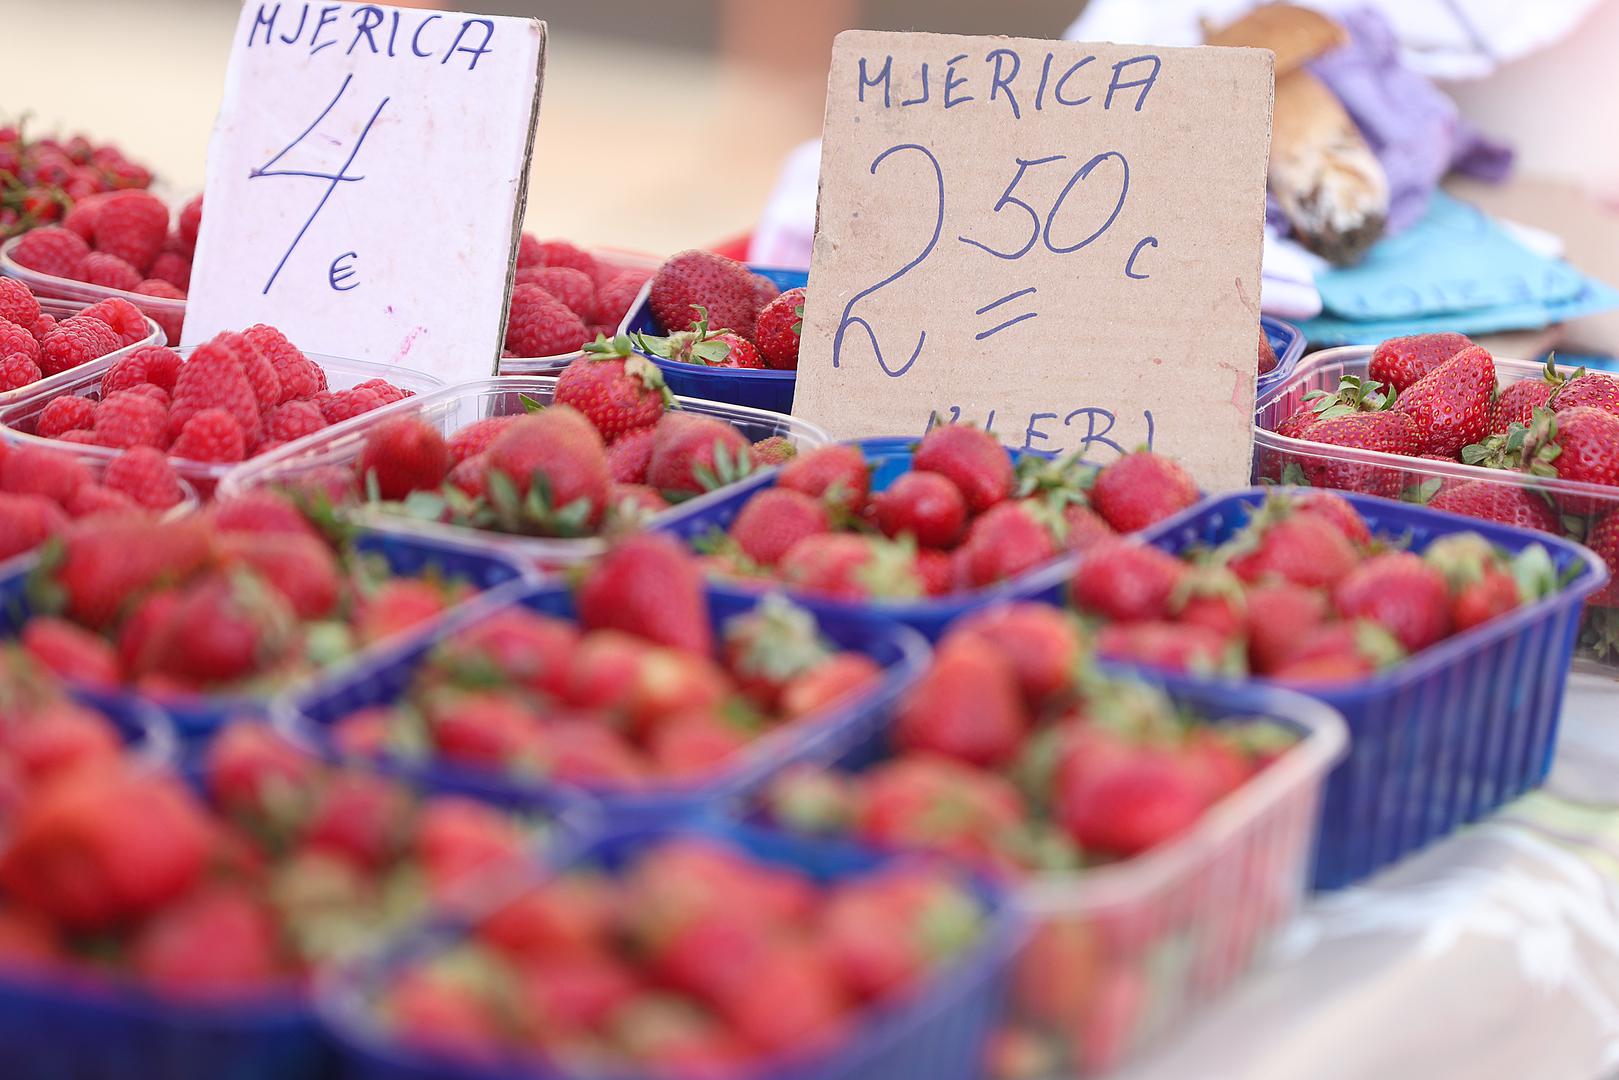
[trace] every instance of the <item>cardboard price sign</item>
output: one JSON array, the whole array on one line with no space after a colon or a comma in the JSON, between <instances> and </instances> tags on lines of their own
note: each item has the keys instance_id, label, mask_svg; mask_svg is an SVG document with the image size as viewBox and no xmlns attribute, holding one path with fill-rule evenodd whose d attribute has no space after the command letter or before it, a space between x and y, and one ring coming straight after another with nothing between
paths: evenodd
<instances>
[{"instance_id":1,"label":"cardboard price sign","mask_svg":"<svg viewBox=\"0 0 1619 1080\"><path fill-rule=\"evenodd\" d=\"M793 411L843 437L922 433L934 417L986 427L1011 446L1051 452L1081 451L1097 462L1145 444L1178 457L1207 489L1246 485L1251 461L1265 184L1273 79L1270 52L1246 49L1178 49L850 30L834 46L826 108L818 220Z\"/></svg>"},{"instance_id":2,"label":"cardboard price sign","mask_svg":"<svg viewBox=\"0 0 1619 1080\"><path fill-rule=\"evenodd\" d=\"M248 0L236 29L222 106L209 149L204 218L199 236L183 338L187 345L258 322L276 324L303 350L416 368L453 380L491 375L500 354L544 65L546 24L535 20L363 5Z\"/></svg>"}]
</instances>

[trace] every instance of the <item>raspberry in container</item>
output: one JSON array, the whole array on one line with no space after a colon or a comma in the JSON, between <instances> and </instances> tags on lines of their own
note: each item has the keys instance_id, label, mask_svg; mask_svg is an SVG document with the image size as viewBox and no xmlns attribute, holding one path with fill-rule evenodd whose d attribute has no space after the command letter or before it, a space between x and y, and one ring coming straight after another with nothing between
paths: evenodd
<instances>
[{"instance_id":1,"label":"raspberry in container","mask_svg":"<svg viewBox=\"0 0 1619 1080\"><path fill-rule=\"evenodd\" d=\"M1093 550L1076 569L1054 571L1029 594L1082 614L1102 656L1166 680L1201 681L1219 687L1283 686L1321 700L1345 716L1351 739L1348 757L1328 779L1312 882L1318 890L1348 886L1474 821L1543 782L1554 754L1565 686L1583 603L1609 581L1607 569L1591 551L1561 537L1360 494L1271 488L1212 497L1123 544Z\"/></svg>"},{"instance_id":2,"label":"raspberry in container","mask_svg":"<svg viewBox=\"0 0 1619 1080\"><path fill-rule=\"evenodd\" d=\"M1481 363L1478 385L1491 394L1481 438L1476 424L1450 440L1441 456L1428 456L1402 431L1391 444L1357 435L1355 429L1373 425L1373 434L1411 404L1424 371L1452 361L1471 344L1459 334L1389 341L1378 349L1354 346L1324 350L1303 358L1292 378L1259 398L1255 433L1255 473L1257 480L1337 488L1399 499L1470 516L1516 524L1584 543L1619 572L1619 426L1584 411L1577 422L1580 447L1564 458L1563 433L1552 429L1563 407L1619 409L1619 387L1619 380L1597 371L1576 379L1577 369L1517 360L1493 358L1493 388ZM1619 669L1619 587L1611 584L1588 599L1580 631L1576 662L1606 673ZM1301 410L1336 406L1344 416L1334 422L1334 439L1359 444L1342 446L1297 433ZM1413 355L1407 342L1432 339L1442 348L1433 356ZM1536 407L1551 410L1536 426Z\"/></svg>"},{"instance_id":3,"label":"raspberry in container","mask_svg":"<svg viewBox=\"0 0 1619 1080\"><path fill-rule=\"evenodd\" d=\"M116 302L94 304L37 297L22 284L0 277L0 407L37 394L53 393L72 382L84 366L113 363L136 349L162 341L161 332L151 320ZM72 321L80 315L101 324L100 328Z\"/></svg>"},{"instance_id":4,"label":"raspberry in container","mask_svg":"<svg viewBox=\"0 0 1619 1080\"><path fill-rule=\"evenodd\" d=\"M323 1080L333 1074L334 1054L311 1005L311 983L322 971L382 942L434 910L481 907L507 874L525 874L528 860L582 826L565 805L507 811L455 797L424 795L397 778L352 767L336 768L282 740L258 723L231 727L205 754L177 772L132 760L69 776L21 801L0 858L0 914L7 945L0 959L0 1037L14 1075L187 1080ZM71 885L55 871L65 844L78 854Z\"/></svg>"},{"instance_id":5,"label":"raspberry in container","mask_svg":"<svg viewBox=\"0 0 1619 1080\"><path fill-rule=\"evenodd\" d=\"M89 303L115 297L133 304L162 328L169 345L179 344L191 271L191 259L201 215L201 196L195 197L172 215L164 200L144 190L126 190L92 195L78 202L61 224L35 228L0 245L0 274L26 283L37 295Z\"/></svg>"},{"instance_id":6,"label":"raspberry in container","mask_svg":"<svg viewBox=\"0 0 1619 1080\"><path fill-rule=\"evenodd\" d=\"M583 345L601 336L613 336L660 262L654 255L612 248L584 249L562 240L543 240L524 232L520 241L508 320L507 337L498 373L505 375L556 375L582 353ZM537 296L535 289L542 290L548 297Z\"/></svg>"},{"instance_id":7,"label":"raspberry in container","mask_svg":"<svg viewBox=\"0 0 1619 1080\"><path fill-rule=\"evenodd\" d=\"M377 1080L563 1080L569 1077L729 1076L744 1080L968 1080L980 1077L983 1045L1002 1004L1008 962L1024 931L1004 892L958 868L935 862L811 842L739 826L663 824L610 832L557 852L529 887L478 917L440 920L366 962L324 981L318 1001L350 1071ZM594 902L573 949L530 937L550 908ZM452 1042L416 1018L449 1001L479 1032ZM573 1011L558 997L552 973L574 973L602 991L592 1007ZM887 967L865 962L871 930L889 947ZM501 1008L502 986L522 985L511 1007Z\"/></svg>"},{"instance_id":8,"label":"raspberry in container","mask_svg":"<svg viewBox=\"0 0 1619 1080\"><path fill-rule=\"evenodd\" d=\"M271 485L300 490L318 485L349 519L388 534L449 538L491 546L545 569L587 562L606 549L604 535L619 528L664 528L773 462L831 441L822 429L789 416L702 400L671 398L645 358L614 353L599 360L577 359L561 377L501 376L461 383L400 402L320 432L247 463L226 476L223 489L234 493ZM599 413L591 402L604 400L584 383L599 374L629 383L628 412L614 405ZM554 407L577 402L584 411Z\"/></svg>"},{"instance_id":9,"label":"raspberry in container","mask_svg":"<svg viewBox=\"0 0 1619 1080\"><path fill-rule=\"evenodd\" d=\"M616 544L583 578L576 592L561 584L538 585L522 595L501 594L386 654L290 694L275 706L288 731L313 744L386 762L428 787L518 804L537 793L559 791L594 806L608 824L639 824L691 817L737 801L795 762L833 760L871 738L896 700L926 665L927 647L916 633L895 624L861 618L815 617L779 597L722 597L704 589L694 560L668 537L646 534Z\"/></svg>"},{"instance_id":10,"label":"raspberry in container","mask_svg":"<svg viewBox=\"0 0 1619 1080\"><path fill-rule=\"evenodd\" d=\"M1090 1075L1105 1072L1174 1030L1245 971L1267 939L1297 908L1307 882L1323 784L1346 742L1342 720L1331 707L1296 693L1267 687L1176 684L1164 690L1127 671L1098 663L1076 620L1050 603L1002 603L962 617L936 648L932 665L901 702L890 725L832 769L800 768L780 775L754 809L756 821L819 838L842 838L884 850L921 851L977 867L1008 882L1014 904L1033 924L1032 938L1014 963L1011 1007L992 1043L983 1075L993 1078Z\"/></svg>"},{"instance_id":11,"label":"raspberry in container","mask_svg":"<svg viewBox=\"0 0 1619 1080\"><path fill-rule=\"evenodd\" d=\"M276 329L260 325L185 350L149 345L73 369L48 389L36 390L0 407L0 434L11 443L69 449L91 463L106 463L126 445L149 445L167 452L177 472L207 499L224 475L240 461L401 398L443 386L437 378L405 368L302 353ZM102 429L114 425L117 435Z\"/></svg>"}]
</instances>

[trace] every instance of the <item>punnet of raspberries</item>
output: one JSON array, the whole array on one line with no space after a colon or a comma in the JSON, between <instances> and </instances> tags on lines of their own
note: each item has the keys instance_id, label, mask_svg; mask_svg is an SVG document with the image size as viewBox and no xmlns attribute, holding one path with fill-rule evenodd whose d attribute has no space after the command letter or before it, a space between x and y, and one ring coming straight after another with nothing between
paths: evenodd
<instances>
[{"instance_id":1,"label":"punnet of raspberries","mask_svg":"<svg viewBox=\"0 0 1619 1080\"><path fill-rule=\"evenodd\" d=\"M725 486L792 455L796 448L781 435L752 442L736 427L717 417L677 410L657 368L620 337L595 341L560 374L551 405L524 397L525 413L483 418L445 436L433 422L415 415L392 416L369 431L339 497L384 504L384 509L421 519L510 534L567 538L594 536L636 524L676 502Z\"/></svg>"},{"instance_id":2,"label":"punnet of raspberries","mask_svg":"<svg viewBox=\"0 0 1619 1080\"><path fill-rule=\"evenodd\" d=\"M430 568L421 576L397 576L377 557L326 539L290 502L267 492L213 504L203 513L162 521L135 515L106 513L61 526L30 575L30 595L37 599L22 642L40 664L82 684L99 688L131 687L143 695L165 699L222 692L262 696L436 616L475 591L470 583ZM51 649L35 652L29 642L48 632Z\"/></svg>"},{"instance_id":3,"label":"punnet of raspberries","mask_svg":"<svg viewBox=\"0 0 1619 1080\"><path fill-rule=\"evenodd\" d=\"M9 714L0 749L0 772L17 778L0 810L0 932L8 972L22 965L30 982L108 993L156 995L172 1005L214 1007L303 996L311 974L397 932L437 905L454 905L530 855L546 826L461 797L426 795L372 772L332 769L253 721L235 723L207 748L196 786L177 773L119 755L116 734L100 715L49 692L34 695ZM37 673L0 655L0 676L8 703ZM72 1060L72 1047L62 1047L60 1060Z\"/></svg>"},{"instance_id":4,"label":"punnet of raspberries","mask_svg":"<svg viewBox=\"0 0 1619 1080\"><path fill-rule=\"evenodd\" d=\"M146 319L134 305L125 300L108 298L61 319L43 311L36 294L24 283L12 278L0 278L0 392L21 390L46 377L65 372L151 337Z\"/></svg>"},{"instance_id":5,"label":"punnet of raspberries","mask_svg":"<svg viewBox=\"0 0 1619 1080\"><path fill-rule=\"evenodd\" d=\"M1374 349L1361 374L1344 374L1337 389L1309 392L1295 410L1275 424L1274 434L1310 445L1262 443L1257 454L1257 473L1263 481L1347 490L1422 503L1436 509L1573 538L1593 549L1619 578L1619 374L1559 367L1553 357L1531 377L1522 365L1501 371L1489 352L1458 333L1432 333L1386 340ZM1619 662L1619 586L1611 584L1588 601L1580 648L1600 659ZM1436 470L1429 461L1474 466L1474 470Z\"/></svg>"},{"instance_id":6,"label":"punnet of raspberries","mask_svg":"<svg viewBox=\"0 0 1619 1080\"><path fill-rule=\"evenodd\" d=\"M506 607L445 638L420 662L402 696L392 703L362 708L334 724L332 736L344 753L399 755L399 746L426 759L469 770L491 770L589 789L603 797L702 782L723 770L755 742L792 725L812 725L835 706L874 689L884 676L880 664L861 652L841 650L825 637L810 614L777 596L713 629L700 571L693 557L670 537L647 533L621 541L590 569L576 590L577 619L565 619L521 606Z\"/></svg>"},{"instance_id":7,"label":"punnet of raspberries","mask_svg":"<svg viewBox=\"0 0 1619 1080\"><path fill-rule=\"evenodd\" d=\"M866 1009L905 1006L927 981L960 966L989 932L992 916L961 872L936 865L894 861L822 882L779 856L768 862L728 839L669 831L651 838L610 871L592 861L541 881L473 924L456 940L419 956L369 989L365 1002L389 1039L444 1061L535 1063L543 1074L677 1077L758 1075L763 1063L836 1051L846 1041L859 1039ZM441 1018L457 1017L453 1031Z\"/></svg>"},{"instance_id":8,"label":"punnet of raspberries","mask_svg":"<svg viewBox=\"0 0 1619 1080\"><path fill-rule=\"evenodd\" d=\"M150 170L125 156L119 148L111 143L97 144L84 136L31 138L20 125L0 125L0 240L43 226L60 222L81 204L111 192L147 188L153 180Z\"/></svg>"},{"instance_id":9,"label":"punnet of raspberries","mask_svg":"<svg viewBox=\"0 0 1619 1080\"><path fill-rule=\"evenodd\" d=\"M1176 462L1145 450L1128 454L1097 470L1075 458L1060 461L1028 456L1016 464L994 436L966 425L940 425L928 432L916 448L910 469L880 491L872 490L872 465L856 445L843 444L812 449L786 463L772 484L753 493L726 527L698 540L710 572L721 577L780 582L802 592L848 601L922 599L981 589L1016 577L1066 553L1084 551L1118 533L1136 532L1192 505L1199 497L1194 482Z\"/></svg>"},{"instance_id":10,"label":"punnet of raspberries","mask_svg":"<svg viewBox=\"0 0 1619 1080\"><path fill-rule=\"evenodd\" d=\"M638 335L635 345L650 355L679 362L721 368L795 370L806 290L797 287L783 292L767 278L750 270L746 265L711 251L689 250L669 258L653 276L647 302L662 335Z\"/></svg>"},{"instance_id":11,"label":"punnet of raspberries","mask_svg":"<svg viewBox=\"0 0 1619 1080\"><path fill-rule=\"evenodd\" d=\"M69 521L103 515L160 515L196 501L196 496L178 476L165 455L155 449L140 447L123 450L106 463L89 464L80 457L52 448L0 443L0 560L32 551L65 529Z\"/></svg>"},{"instance_id":12,"label":"punnet of raspberries","mask_svg":"<svg viewBox=\"0 0 1619 1080\"><path fill-rule=\"evenodd\" d=\"M541 240L526 232L520 240L503 355L509 358L543 358L573 353L600 336L612 336L652 271L604 256L598 257L564 240Z\"/></svg>"},{"instance_id":13,"label":"punnet of raspberries","mask_svg":"<svg viewBox=\"0 0 1619 1080\"><path fill-rule=\"evenodd\" d=\"M411 395L379 378L339 391L328 390L326 372L273 327L258 325L243 331L222 333L183 356L163 345L144 345L115 361L88 395L65 394L48 401L32 416L33 434L42 438L110 448L149 447L190 462L214 465L236 463L337 423ZM101 304L125 304L113 298Z\"/></svg>"},{"instance_id":14,"label":"punnet of raspberries","mask_svg":"<svg viewBox=\"0 0 1619 1080\"><path fill-rule=\"evenodd\" d=\"M1375 535L1350 502L1330 492L1278 493L1272 494L1233 538L1214 549L1180 557L1154 547L1115 543L1093 548L1068 585L1072 606L1096 624L1097 649L1103 656L1180 672L1233 676L1252 674L1289 683L1327 685L1361 682L1423 650L1557 591L1557 576L1547 549L1536 544L1509 558L1477 533L1464 531L1438 538L1419 553L1401 548L1400 537Z\"/></svg>"}]
</instances>

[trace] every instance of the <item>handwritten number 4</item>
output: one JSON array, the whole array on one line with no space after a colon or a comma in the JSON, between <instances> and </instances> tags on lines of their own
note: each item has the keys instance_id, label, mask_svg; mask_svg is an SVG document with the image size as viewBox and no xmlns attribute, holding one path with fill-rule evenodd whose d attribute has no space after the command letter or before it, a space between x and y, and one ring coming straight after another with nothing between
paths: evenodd
<instances>
[{"instance_id":1,"label":"handwritten number 4","mask_svg":"<svg viewBox=\"0 0 1619 1080\"><path fill-rule=\"evenodd\" d=\"M314 120L290 143L263 165L250 171L249 179L269 177L297 177L327 181L326 189L264 285L260 295L267 294L281 271L339 184L363 180L363 176L351 176L348 172L370 131L390 99L384 96L360 132L342 166L335 173L273 168L276 164L302 142L331 112L345 94L353 78L351 74L346 76L334 97Z\"/></svg>"}]
</instances>

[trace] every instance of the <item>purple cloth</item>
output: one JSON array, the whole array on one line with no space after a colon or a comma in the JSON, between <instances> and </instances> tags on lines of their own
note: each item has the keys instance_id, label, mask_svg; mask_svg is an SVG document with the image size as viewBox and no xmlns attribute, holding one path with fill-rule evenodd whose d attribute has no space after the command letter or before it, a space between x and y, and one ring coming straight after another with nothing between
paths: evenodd
<instances>
[{"instance_id":1,"label":"purple cloth","mask_svg":"<svg viewBox=\"0 0 1619 1080\"><path fill-rule=\"evenodd\" d=\"M1395 36L1382 15L1372 9L1356 9L1337 15L1351 37L1348 44L1313 61L1308 69L1337 95L1385 169L1390 188L1389 235L1401 231L1425 215L1431 193L1450 170L1492 182L1504 179L1512 169L1513 153L1509 146L1489 139L1459 116L1455 103L1426 78L1402 66ZM1268 204L1268 219L1286 228L1273 199Z\"/></svg>"}]
</instances>

